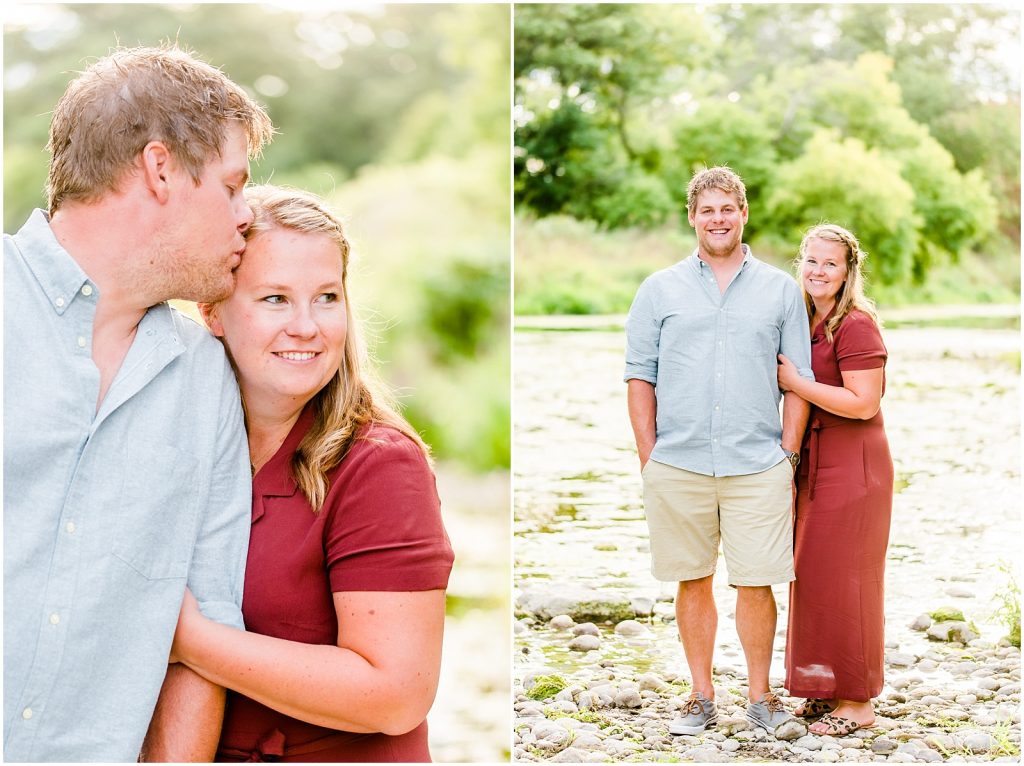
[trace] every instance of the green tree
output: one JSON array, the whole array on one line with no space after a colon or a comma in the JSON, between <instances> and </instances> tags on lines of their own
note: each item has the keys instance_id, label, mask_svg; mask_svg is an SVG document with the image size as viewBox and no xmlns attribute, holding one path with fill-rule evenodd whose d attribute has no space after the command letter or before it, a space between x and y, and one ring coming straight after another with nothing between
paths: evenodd
<instances>
[{"instance_id":1,"label":"green tree","mask_svg":"<svg viewBox=\"0 0 1024 766\"><path fill-rule=\"evenodd\" d=\"M869 273L884 284L895 284L911 277L921 221L914 209L915 192L901 175L899 163L855 138L842 139L835 130L821 130L814 135L800 157L779 167L775 187L768 198L768 210L777 231L789 242L798 242L808 227L819 222L831 222L844 226L856 234L867 252L871 254Z\"/></svg>"}]
</instances>

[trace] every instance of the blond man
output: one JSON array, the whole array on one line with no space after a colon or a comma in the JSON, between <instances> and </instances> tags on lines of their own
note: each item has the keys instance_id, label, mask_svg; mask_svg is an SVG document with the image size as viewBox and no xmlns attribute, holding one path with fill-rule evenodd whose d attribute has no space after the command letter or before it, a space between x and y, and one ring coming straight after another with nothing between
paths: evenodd
<instances>
[{"instance_id":1,"label":"blond man","mask_svg":"<svg viewBox=\"0 0 1024 766\"><path fill-rule=\"evenodd\" d=\"M771 732L790 717L768 684L777 613L771 586L794 580L791 518L793 475L808 414L807 403L787 393L781 424L778 408L782 395L777 384L777 354L785 353L806 377L811 377L808 323L798 287L786 273L756 259L741 239L748 212L743 181L728 168L716 167L696 173L688 186L688 221L696 232L698 247L690 257L649 277L638 290L627 320L626 380L630 415L642 467L645 512L651 538L652 572L658 580L677 583L676 622L692 678L693 694L669 729L672 734L698 734L718 722L712 671L717 614L712 588L719 546L724 550L729 584L737 590L736 625L748 666L749 722Z\"/></svg>"},{"instance_id":2,"label":"blond man","mask_svg":"<svg viewBox=\"0 0 1024 766\"><path fill-rule=\"evenodd\" d=\"M72 81L53 112L49 142L48 211L36 210L16 235L4 237L4 757L12 761L135 761L149 729L148 756L155 761L210 760L217 742L225 693L181 666L167 666L169 650L186 584L210 618L241 628L240 605L250 513L250 476L241 408L234 376L218 341L167 305L169 298L216 301L230 294L252 216L243 196L250 160L274 132L267 114L221 72L178 49L166 47L121 49L97 61Z\"/></svg>"}]
</instances>

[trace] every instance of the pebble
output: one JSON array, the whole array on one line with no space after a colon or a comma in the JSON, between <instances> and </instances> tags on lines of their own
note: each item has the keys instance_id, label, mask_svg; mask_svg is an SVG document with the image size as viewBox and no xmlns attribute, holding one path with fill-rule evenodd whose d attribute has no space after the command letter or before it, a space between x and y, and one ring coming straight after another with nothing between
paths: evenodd
<instances>
[{"instance_id":1,"label":"pebble","mask_svg":"<svg viewBox=\"0 0 1024 766\"><path fill-rule=\"evenodd\" d=\"M569 648L575 651L584 652L596 650L600 648L601 643L600 639L596 636L586 634L575 637L569 644Z\"/></svg>"},{"instance_id":2,"label":"pebble","mask_svg":"<svg viewBox=\"0 0 1024 766\"><path fill-rule=\"evenodd\" d=\"M638 682L640 691L650 691L659 692L669 688L669 684L659 676L653 673L646 673L639 676Z\"/></svg>"},{"instance_id":3,"label":"pebble","mask_svg":"<svg viewBox=\"0 0 1024 766\"><path fill-rule=\"evenodd\" d=\"M623 620L615 625L614 632L619 635L630 637L649 635L650 631L645 625L635 620Z\"/></svg>"},{"instance_id":4,"label":"pebble","mask_svg":"<svg viewBox=\"0 0 1024 766\"><path fill-rule=\"evenodd\" d=\"M883 738L879 738L872 742L870 749L873 752L877 754L886 755L893 752L897 749L897 744L891 740Z\"/></svg>"},{"instance_id":5,"label":"pebble","mask_svg":"<svg viewBox=\"0 0 1024 766\"><path fill-rule=\"evenodd\" d=\"M925 613L919 615L911 622L909 626L912 630L921 631L927 630L932 625L932 619L930 615Z\"/></svg>"},{"instance_id":6,"label":"pebble","mask_svg":"<svg viewBox=\"0 0 1024 766\"><path fill-rule=\"evenodd\" d=\"M571 628L576 624L572 617L563 614L554 617L548 622L549 627L559 630L563 630Z\"/></svg>"},{"instance_id":7,"label":"pebble","mask_svg":"<svg viewBox=\"0 0 1024 766\"><path fill-rule=\"evenodd\" d=\"M916 659L914 655L897 652L886 654L886 663L895 667L909 667L914 666Z\"/></svg>"},{"instance_id":8,"label":"pebble","mask_svg":"<svg viewBox=\"0 0 1024 766\"><path fill-rule=\"evenodd\" d=\"M808 729L806 725L799 720L794 719L786 721L777 727L774 732L774 736L779 740L788 741L795 740L807 735Z\"/></svg>"},{"instance_id":9,"label":"pebble","mask_svg":"<svg viewBox=\"0 0 1024 766\"><path fill-rule=\"evenodd\" d=\"M599 636L600 632L597 626L591 622L583 622L585 623L576 624L572 629L573 635L577 636L584 635Z\"/></svg>"},{"instance_id":10,"label":"pebble","mask_svg":"<svg viewBox=\"0 0 1024 766\"><path fill-rule=\"evenodd\" d=\"M994 746L995 741L989 733L976 732L964 736L962 740L962 745L974 753L982 753L987 752Z\"/></svg>"},{"instance_id":11,"label":"pebble","mask_svg":"<svg viewBox=\"0 0 1024 766\"><path fill-rule=\"evenodd\" d=\"M643 702L639 692L634 689L626 689L616 694L614 700L615 707L626 708L637 708L641 706Z\"/></svg>"}]
</instances>

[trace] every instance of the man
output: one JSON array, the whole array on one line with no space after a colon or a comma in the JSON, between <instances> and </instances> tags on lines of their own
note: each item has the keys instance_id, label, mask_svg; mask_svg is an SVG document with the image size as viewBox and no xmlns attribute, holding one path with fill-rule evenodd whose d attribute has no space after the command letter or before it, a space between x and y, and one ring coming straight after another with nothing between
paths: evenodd
<instances>
[{"instance_id":1,"label":"man","mask_svg":"<svg viewBox=\"0 0 1024 766\"><path fill-rule=\"evenodd\" d=\"M165 304L170 297L211 302L230 295L252 216L242 194L253 157L274 132L266 112L220 72L173 47L117 50L72 80L53 113L49 141L48 214L37 209L16 235L4 237L4 759L11 761L136 761L151 721L148 758L169 761L211 759L219 734L225 692L183 667L166 663L186 584L210 618L241 628L240 606L250 514L250 471L238 388L219 341Z\"/></svg>"},{"instance_id":2,"label":"man","mask_svg":"<svg viewBox=\"0 0 1024 766\"><path fill-rule=\"evenodd\" d=\"M717 723L711 665L718 617L711 587L720 540L723 546L730 584L737 589L736 624L748 667L748 720L770 732L791 717L767 685L777 616L771 585L794 580L791 519L793 474L809 408L800 398L787 393L780 428L777 353L785 353L806 377L811 377L808 321L797 284L785 273L756 259L741 239L748 214L745 189L741 179L728 168L716 167L696 173L688 187L688 221L697 233L698 248L690 257L649 277L639 288L628 317L625 379L628 385L628 404L643 475L645 512L650 532L653 576L662 581L678 582L676 605L677 624L692 679L693 692L679 717L669 725L672 734L696 734Z\"/></svg>"}]
</instances>

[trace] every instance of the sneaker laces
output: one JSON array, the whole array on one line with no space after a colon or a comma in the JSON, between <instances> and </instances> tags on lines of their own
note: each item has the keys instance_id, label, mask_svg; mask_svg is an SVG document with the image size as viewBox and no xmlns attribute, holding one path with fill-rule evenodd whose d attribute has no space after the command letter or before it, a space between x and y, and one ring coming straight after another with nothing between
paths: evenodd
<instances>
[{"instance_id":1,"label":"sneaker laces","mask_svg":"<svg viewBox=\"0 0 1024 766\"><path fill-rule=\"evenodd\" d=\"M688 715L701 715L704 711L701 700L694 694L689 697L684 704L680 712L685 716Z\"/></svg>"},{"instance_id":2,"label":"sneaker laces","mask_svg":"<svg viewBox=\"0 0 1024 766\"><path fill-rule=\"evenodd\" d=\"M769 712L785 712L785 708L779 697L775 693L767 692L761 701Z\"/></svg>"}]
</instances>

